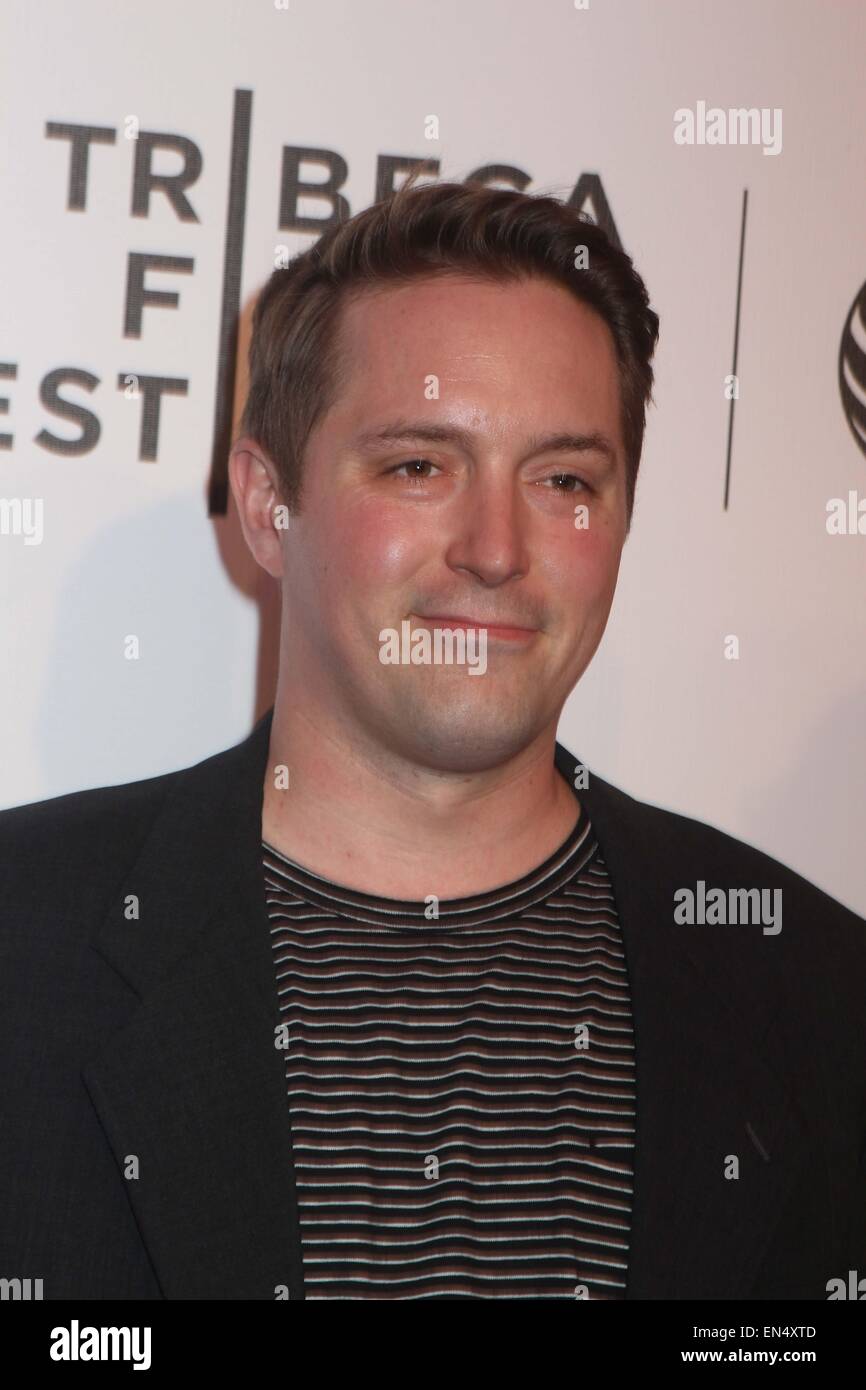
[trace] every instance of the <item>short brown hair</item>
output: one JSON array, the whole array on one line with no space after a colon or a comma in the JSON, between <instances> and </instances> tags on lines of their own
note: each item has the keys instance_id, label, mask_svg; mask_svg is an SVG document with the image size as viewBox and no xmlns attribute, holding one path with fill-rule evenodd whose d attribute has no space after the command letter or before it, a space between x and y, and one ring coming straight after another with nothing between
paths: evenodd
<instances>
[{"instance_id":1,"label":"short brown hair","mask_svg":"<svg viewBox=\"0 0 866 1390\"><path fill-rule=\"evenodd\" d=\"M552 197L490 187L470 181L415 184L415 172L402 188L347 220L330 225L315 244L273 273L260 294L254 311L249 352L249 389L238 435L252 436L273 459L279 474L282 495L291 512L300 510L303 454L310 433L337 398L350 367L339 352L339 312L352 292L442 274L457 273L501 283L541 274L564 287L599 313L612 333L619 367L622 429L626 457L627 519L630 526L648 402L652 399L653 372L651 361L658 337L659 316L650 308L646 288L627 254L582 213ZM576 246L587 247L587 268L574 269Z\"/></svg>"}]
</instances>

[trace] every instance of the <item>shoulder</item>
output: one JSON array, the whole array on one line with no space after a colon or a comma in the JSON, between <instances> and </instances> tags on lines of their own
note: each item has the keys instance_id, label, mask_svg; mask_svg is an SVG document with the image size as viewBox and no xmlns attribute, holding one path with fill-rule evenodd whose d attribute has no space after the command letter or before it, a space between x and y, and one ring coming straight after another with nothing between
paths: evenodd
<instances>
[{"instance_id":1,"label":"shoulder","mask_svg":"<svg viewBox=\"0 0 866 1390\"><path fill-rule=\"evenodd\" d=\"M136 836L157 811L182 772L176 771L155 777L73 792L38 801L0 810L0 858L5 870L61 864L82 853L97 855L107 847L114 847Z\"/></svg>"},{"instance_id":2,"label":"shoulder","mask_svg":"<svg viewBox=\"0 0 866 1390\"><path fill-rule=\"evenodd\" d=\"M183 774L183 769L145 779L72 792L0 811L0 937L6 949L31 950L38 940L40 949L88 936L137 856L161 810Z\"/></svg>"},{"instance_id":3,"label":"shoulder","mask_svg":"<svg viewBox=\"0 0 866 1390\"><path fill-rule=\"evenodd\" d=\"M224 818L238 799L236 793L240 785L256 790L255 762L267 742L267 722L262 720L245 740L176 770L129 782L76 791L0 811L0 932L4 938L32 936L33 930L49 932L56 938L81 935L82 929L110 904L129 870L151 843L155 854L179 859L181 850L195 857L195 845L205 844L220 818Z\"/></svg>"},{"instance_id":4,"label":"shoulder","mask_svg":"<svg viewBox=\"0 0 866 1390\"><path fill-rule=\"evenodd\" d=\"M763 1018L784 1037L788 1057L818 1045L822 1083L830 1092L853 1069L858 1091L866 1089L866 920L803 875L771 855L708 822L636 798L600 778L591 775L588 807L609 872L615 900L625 903L635 926L653 953L682 952L703 967L703 977L752 1018ZM715 889L715 909L708 906Z\"/></svg>"},{"instance_id":5,"label":"shoulder","mask_svg":"<svg viewBox=\"0 0 866 1390\"><path fill-rule=\"evenodd\" d=\"M687 815L635 797L594 774L592 800L597 814L592 818L608 825L614 820L632 842L662 870L702 870L707 884L711 874L728 880L734 877L745 887L752 881L756 887L779 887L799 903L820 911L828 917L857 927L866 934L866 920L820 888L807 877L766 852L705 820Z\"/></svg>"},{"instance_id":6,"label":"shoulder","mask_svg":"<svg viewBox=\"0 0 866 1390\"><path fill-rule=\"evenodd\" d=\"M225 769L241 750L242 745L232 745L198 761L155 776L73 792L0 810L0 872L3 866L80 863L80 855L95 859L112 857L127 844L133 849L145 836L170 796L194 778L202 796L211 796L223 780Z\"/></svg>"},{"instance_id":7,"label":"shoulder","mask_svg":"<svg viewBox=\"0 0 866 1390\"><path fill-rule=\"evenodd\" d=\"M773 911L782 927L778 932L742 931L722 925L715 927L708 912L708 924L685 929L697 949L723 949L763 976L765 969L783 973L803 988L819 973L843 996L852 997L859 989L866 998L866 920L809 879L775 857L707 821L636 798L593 774L586 794L589 813L609 869L615 894L620 885L633 904L654 903L656 920L673 922L674 905L690 892L703 897L719 889L726 904L747 905L747 893Z\"/></svg>"},{"instance_id":8,"label":"shoulder","mask_svg":"<svg viewBox=\"0 0 866 1390\"><path fill-rule=\"evenodd\" d=\"M753 882L755 886L777 888L801 907L811 911L819 911L824 919L855 927L866 934L866 920L802 874L767 852L705 821L642 802L638 804L644 811L656 834L664 838L682 855L721 875L734 873L744 887Z\"/></svg>"}]
</instances>

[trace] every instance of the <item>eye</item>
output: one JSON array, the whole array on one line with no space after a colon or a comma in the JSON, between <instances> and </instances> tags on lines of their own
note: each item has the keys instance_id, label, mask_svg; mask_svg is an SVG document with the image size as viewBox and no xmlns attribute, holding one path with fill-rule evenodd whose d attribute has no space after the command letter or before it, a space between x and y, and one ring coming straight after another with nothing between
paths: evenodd
<instances>
[{"instance_id":1,"label":"eye","mask_svg":"<svg viewBox=\"0 0 866 1390\"><path fill-rule=\"evenodd\" d=\"M542 481L546 482L555 481L571 482L588 492L592 491L591 487L581 478L576 475L565 473L551 475L551 478ZM578 488L560 487L552 489L568 493L574 492Z\"/></svg>"},{"instance_id":2,"label":"eye","mask_svg":"<svg viewBox=\"0 0 866 1390\"><path fill-rule=\"evenodd\" d=\"M398 464L387 470L387 474L397 474L402 468L412 469L418 465L427 468L433 468L437 467L431 461L422 457L416 457ZM420 476L412 473L406 475L406 480L413 486L423 486L429 479L429 475Z\"/></svg>"}]
</instances>

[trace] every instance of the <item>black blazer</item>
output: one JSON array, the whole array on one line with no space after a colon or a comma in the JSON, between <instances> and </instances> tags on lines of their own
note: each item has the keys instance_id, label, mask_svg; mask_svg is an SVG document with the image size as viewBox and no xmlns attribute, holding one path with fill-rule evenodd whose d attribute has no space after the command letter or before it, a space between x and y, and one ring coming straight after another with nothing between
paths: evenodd
<instances>
[{"instance_id":1,"label":"black blazer","mask_svg":"<svg viewBox=\"0 0 866 1390\"><path fill-rule=\"evenodd\" d=\"M0 812L0 1203L0 1278L42 1279L45 1299L274 1299L282 1287L303 1298L302 1262L283 1057L273 1044L279 1014L260 853L262 795L272 710L245 741L188 769L132 783L80 792ZM627 1291L628 1299L827 1299L827 1281L866 1271L866 922L773 859L709 826L636 800L591 773L584 801L610 872L624 941L634 1017L637 1099L634 1200ZM783 930L773 937L756 925L674 925L674 892L701 879L710 887L783 888ZM556 764L572 785L576 759L557 743ZM739 1158L739 1178L723 1176L730 1155ZM138 919L126 910L130 894L138 899Z\"/></svg>"}]
</instances>

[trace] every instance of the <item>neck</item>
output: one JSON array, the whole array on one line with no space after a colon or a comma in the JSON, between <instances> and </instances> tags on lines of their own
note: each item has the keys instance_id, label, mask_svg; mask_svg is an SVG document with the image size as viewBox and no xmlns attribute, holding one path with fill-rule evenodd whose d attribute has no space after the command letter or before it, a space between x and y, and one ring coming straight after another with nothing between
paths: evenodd
<instances>
[{"instance_id":1,"label":"neck","mask_svg":"<svg viewBox=\"0 0 866 1390\"><path fill-rule=\"evenodd\" d=\"M576 796L554 765L555 724L504 763L481 771L444 771L424 766L368 738L343 713L330 720L319 705L312 716L295 690L276 700L263 791L262 836L280 852L315 873L356 890L381 896L420 900L433 893L443 900L483 893L512 882L534 869L559 847L576 824L580 810ZM275 769L288 768L288 788L275 787Z\"/></svg>"}]
</instances>

